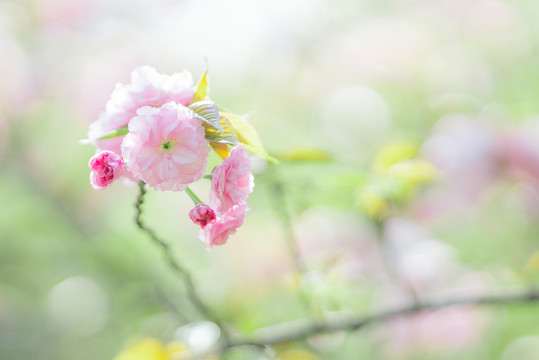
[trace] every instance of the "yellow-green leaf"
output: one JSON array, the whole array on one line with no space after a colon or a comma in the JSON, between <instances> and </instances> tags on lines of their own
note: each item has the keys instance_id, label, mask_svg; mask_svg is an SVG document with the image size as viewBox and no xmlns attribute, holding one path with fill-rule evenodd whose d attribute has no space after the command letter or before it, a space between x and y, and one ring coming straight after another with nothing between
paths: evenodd
<instances>
[{"instance_id":1,"label":"yellow-green leaf","mask_svg":"<svg viewBox=\"0 0 539 360\"><path fill-rule=\"evenodd\" d=\"M244 148L253 154L260 156L273 163L278 163L279 161L268 154L264 148L260 139L256 131L252 125L248 122L237 115L225 112L221 112L221 116L229 120L231 123L236 133L239 143L241 143Z\"/></svg>"},{"instance_id":2,"label":"yellow-green leaf","mask_svg":"<svg viewBox=\"0 0 539 360\"><path fill-rule=\"evenodd\" d=\"M410 186L415 186L430 183L436 180L439 176L439 171L434 165L427 161L420 159L415 159L411 160L407 160L396 164L390 167L388 171L390 176L399 180Z\"/></svg>"},{"instance_id":3,"label":"yellow-green leaf","mask_svg":"<svg viewBox=\"0 0 539 360\"><path fill-rule=\"evenodd\" d=\"M211 142L220 143L226 144L234 146L238 144L238 139L237 134L232 124L229 119L219 114L219 123L220 129L219 131L210 127L206 127L205 138Z\"/></svg>"},{"instance_id":4,"label":"yellow-green leaf","mask_svg":"<svg viewBox=\"0 0 539 360\"><path fill-rule=\"evenodd\" d=\"M539 273L539 251L535 251L527 261L525 267L530 273L535 273L533 274Z\"/></svg>"},{"instance_id":5,"label":"yellow-green leaf","mask_svg":"<svg viewBox=\"0 0 539 360\"><path fill-rule=\"evenodd\" d=\"M313 353L303 349L289 349L284 351L280 352L278 358L282 360L319 360L319 357L317 356Z\"/></svg>"},{"instance_id":6,"label":"yellow-green leaf","mask_svg":"<svg viewBox=\"0 0 539 360\"><path fill-rule=\"evenodd\" d=\"M128 132L128 127L127 125L112 131L101 137L96 140L103 140L118 137L126 135Z\"/></svg>"},{"instance_id":7,"label":"yellow-green leaf","mask_svg":"<svg viewBox=\"0 0 539 360\"><path fill-rule=\"evenodd\" d=\"M356 205L362 209L367 215L373 218L378 219L382 217L388 208L388 203L385 198L381 195L380 190L375 186L368 186L362 188L358 193L356 199Z\"/></svg>"},{"instance_id":8,"label":"yellow-green leaf","mask_svg":"<svg viewBox=\"0 0 539 360\"><path fill-rule=\"evenodd\" d=\"M230 149L228 145L224 143L216 142L210 142L210 144L216 153L223 159L224 159L229 156L230 152Z\"/></svg>"},{"instance_id":9,"label":"yellow-green leaf","mask_svg":"<svg viewBox=\"0 0 539 360\"><path fill-rule=\"evenodd\" d=\"M419 149L418 145L413 143L407 142L393 142L383 146L378 152L375 157L374 164L374 170L378 172L383 172L387 170L392 166L402 161L411 159L416 157Z\"/></svg>"},{"instance_id":10,"label":"yellow-green leaf","mask_svg":"<svg viewBox=\"0 0 539 360\"><path fill-rule=\"evenodd\" d=\"M281 160L288 161L322 161L329 160L333 157L329 153L321 149L309 146L295 146L288 149L284 151L278 156Z\"/></svg>"},{"instance_id":11,"label":"yellow-green leaf","mask_svg":"<svg viewBox=\"0 0 539 360\"><path fill-rule=\"evenodd\" d=\"M195 93L191 102L192 103L193 103L205 100L207 95L209 91L207 77L207 69L206 69L199 81L196 88Z\"/></svg>"},{"instance_id":12,"label":"yellow-green leaf","mask_svg":"<svg viewBox=\"0 0 539 360\"><path fill-rule=\"evenodd\" d=\"M204 126L207 128L209 127L215 129L221 134L223 130L220 123L221 116L219 114L217 106L213 102L209 101L200 101L191 104L187 107L192 111L192 116L202 121Z\"/></svg>"},{"instance_id":13,"label":"yellow-green leaf","mask_svg":"<svg viewBox=\"0 0 539 360\"><path fill-rule=\"evenodd\" d=\"M186 344L183 343L178 341L171 341L173 342L169 342L166 346L166 352L169 360L183 359L194 358L194 354L190 351Z\"/></svg>"},{"instance_id":14,"label":"yellow-green leaf","mask_svg":"<svg viewBox=\"0 0 539 360\"><path fill-rule=\"evenodd\" d=\"M163 343L156 339L151 338L147 338L139 341L131 346L125 350L114 359L116 360L169 360Z\"/></svg>"}]
</instances>

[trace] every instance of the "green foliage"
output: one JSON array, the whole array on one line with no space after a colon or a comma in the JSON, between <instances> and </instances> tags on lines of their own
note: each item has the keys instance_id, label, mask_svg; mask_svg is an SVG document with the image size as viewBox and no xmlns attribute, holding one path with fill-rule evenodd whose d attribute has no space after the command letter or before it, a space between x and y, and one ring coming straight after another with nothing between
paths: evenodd
<instances>
[{"instance_id":1,"label":"green foliage","mask_svg":"<svg viewBox=\"0 0 539 360\"><path fill-rule=\"evenodd\" d=\"M98 140L102 140L109 139L126 135L128 132L128 126L124 126L122 127L112 131L105 135L97 139Z\"/></svg>"},{"instance_id":2,"label":"green foliage","mask_svg":"<svg viewBox=\"0 0 539 360\"><path fill-rule=\"evenodd\" d=\"M269 155L264 148L256 130L248 121L237 115L229 113L223 112L221 114L225 119L229 120L233 127L236 132L239 143L247 150L253 154L263 157L271 163L278 164L278 160Z\"/></svg>"},{"instance_id":3,"label":"green foliage","mask_svg":"<svg viewBox=\"0 0 539 360\"><path fill-rule=\"evenodd\" d=\"M194 117L202 121L204 126L219 133L223 133L223 129L220 123L220 116L216 104L210 101L200 101L189 104L188 108L193 111L193 117Z\"/></svg>"},{"instance_id":4,"label":"green foliage","mask_svg":"<svg viewBox=\"0 0 539 360\"><path fill-rule=\"evenodd\" d=\"M111 360L140 338L155 337L164 345L173 341L175 328L203 319L188 301L186 290L170 272L157 249L137 230L133 221L136 189L119 183L99 193L89 187L87 162L94 149L76 144L99 113L94 104L108 97L113 88L105 74L126 78L125 64L142 61L140 49L150 49L143 59L153 59L155 68L185 67L203 51L216 48L214 62L227 72L212 73L212 99L240 113L256 110L256 132L250 121L208 103L208 71L199 78L191 106L207 127L207 136L218 155L211 153L208 172L238 143L270 163L256 163L256 191L250 196L245 224L225 246L206 252L196 236L198 230L187 218L192 205L183 193L149 193L144 220L170 244L172 253L192 269L199 293L230 328L249 334L272 324L310 316L296 295L297 284L322 313L364 316L409 300L401 280L412 272L421 297L464 296L474 291L507 293L518 287L536 287L539 277L536 175L522 168L513 168L500 149L492 164L480 156L484 148L458 148L463 128L449 132L446 119L457 116L475 124L486 124L498 145L506 136L520 131L532 136L521 124L535 125L539 111L536 52L539 5L533 0L464 2L408 2L368 0L360 3L353 1L313 2L310 9L271 12L272 6L224 10L225 24L191 17L205 13L189 2L152 4L150 18L126 10L120 23L117 14L87 10L67 13L32 0L0 7L0 18L9 20L2 32L5 71L0 92L0 284L0 359ZM412 350L397 352L382 323L355 331L326 334L266 349L244 347L231 350L222 359L309 358L313 354L321 359L517 359L537 353L537 304L479 309L482 328L467 345L439 351L422 351L415 341ZM52 310L54 289L72 278L89 280L106 300L105 322L91 334L74 331L93 316L76 296ZM444 157L463 150L453 164L457 169L470 158L477 161L453 178L432 163L439 159L423 145L435 131L445 137ZM376 102L361 97L332 108L328 104L336 88L360 85L378 96L389 114L381 122ZM308 271L299 277L289 256L282 215L287 213ZM387 249L394 272L386 271L378 247ZM115 37L102 41L119 24L126 42ZM192 184L197 193L207 194L208 180ZM275 203L275 183L281 184L285 201ZM208 27L192 37L187 27L194 23ZM386 226L394 231L389 246L380 235ZM102 139L126 135L127 126L106 134ZM514 356L523 340L531 351ZM266 25L269 18L282 23L278 31ZM488 168L485 177L473 175L471 169ZM433 247L447 256L441 260L428 251ZM485 140L478 133L472 135L472 146ZM407 337L418 334L401 324ZM182 51L171 51L169 44L175 41ZM79 319L79 325L61 319ZM210 37L217 41L201 47Z\"/></svg>"},{"instance_id":5,"label":"green foliage","mask_svg":"<svg viewBox=\"0 0 539 360\"><path fill-rule=\"evenodd\" d=\"M199 80L196 87L195 93L192 100L191 99L191 104L201 101L204 101L209 94L209 90L207 76L207 68Z\"/></svg>"}]
</instances>

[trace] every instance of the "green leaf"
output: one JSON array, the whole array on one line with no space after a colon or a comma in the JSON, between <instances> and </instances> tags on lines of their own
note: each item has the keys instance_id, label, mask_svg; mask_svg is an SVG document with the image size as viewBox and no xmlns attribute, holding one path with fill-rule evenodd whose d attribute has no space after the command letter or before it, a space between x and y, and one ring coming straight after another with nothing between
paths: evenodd
<instances>
[{"instance_id":1,"label":"green leaf","mask_svg":"<svg viewBox=\"0 0 539 360\"><path fill-rule=\"evenodd\" d=\"M260 156L272 163L279 163L279 161L268 154L264 148L260 139L256 131L252 125L248 122L237 115L229 113L223 112L221 114L222 117L227 119L232 125L237 135L238 140L244 148L253 154Z\"/></svg>"},{"instance_id":2,"label":"green leaf","mask_svg":"<svg viewBox=\"0 0 539 360\"><path fill-rule=\"evenodd\" d=\"M200 101L204 101L209 91L207 79L207 67L197 85L195 93L192 100L191 101L192 104Z\"/></svg>"},{"instance_id":3,"label":"green leaf","mask_svg":"<svg viewBox=\"0 0 539 360\"><path fill-rule=\"evenodd\" d=\"M226 159L230 154L230 149L228 145L227 144L210 141L210 144L211 146L214 150L222 159Z\"/></svg>"},{"instance_id":4,"label":"green leaf","mask_svg":"<svg viewBox=\"0 0 539 360\"><path fill-rule=\"evenodd\" d=\"M431 183L438 179L440 175L438 169L431 163L425 160L418 159L404 161L391 166L388 171L388 175L403 182L407 185L412 186L416 186Z\"/></svg>"},{"instance_id":5,"label":"green leaf","mask_svg":"<svg viewBox=\"0 0 539 360\"><path fill-rule=\"evenodd\" d=\"M331 154L321 149L309 146L294 146L284 151L278 156L281 160L294 162L301 161L327 161L332 159Z\"/></svg>"},{"instance_id":6,"label":"green leaf","mask_svg":"<svg viewBox=\"0 0 539 360\"><path fill-rule=\"evenodd\" d=\"M226 117L219 115L220 117L219 123L220 123L221 130L220 132L214 129L207 127L205 136L207 140L212 142L226 144L234 146L238 144L237 134L232 124Z\"/></svg>"},{"instance_id":7,"label":"green leaf","mask_svg":"<svg viewBox=\"0 0 539 360\"><path fill-rule=\"evenodd\" d=\"M126 135L128 132L128 127L127 125L112 131L101 137L96 140L103 140L118 137Z\"/></svg>"},{"instance_id":8,"label":"green leaf","mask_svg":"<svg viewBox=\"0 0 539 360\"><path fill-rule=\"evenodd\" d=\"M387 171L390 167L402 161L412 159L416 157L419 150L419 146L417 144L409 142L393 142L383 146L378 152L375 157L374 162L374 170L380 173Z\"/></svg>"},{"instance_id":9,"label":"green leaf","mask_svg":"<svg viewBox=\"0 0 539 360\"><path fill-rule=\"evenodd\" d=\"M221 116L218 111L216 104L210 101L199 101L189 105L188 107L192 112L192 116L202 121L207 129L209 127L216 130L220 133L222 133L223 129L220 122Z\"/></svg>"},{"instance_id":10,"label":"green leaf","mask_svg":"<svg viewBox=\"0 0 539 360\"><path fill-rule=\"evenodd\" d=\"M373 218L378 219L382 217L387 210L389 205L385 198L382 195L377 187L372 185L370 186L362 187L358 192L356 196L356 205L360 208L369 216Z\"/></svg>"}]
</instances>

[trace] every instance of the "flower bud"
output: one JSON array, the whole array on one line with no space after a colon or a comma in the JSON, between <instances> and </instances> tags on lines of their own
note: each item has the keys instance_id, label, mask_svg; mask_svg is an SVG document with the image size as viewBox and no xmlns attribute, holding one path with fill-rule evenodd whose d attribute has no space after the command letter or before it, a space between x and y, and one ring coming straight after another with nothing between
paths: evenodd
<instances>
[{"instance_id":1,"label":"flower bud","mask_svg":"<svg viewBox=\"0 0 539 360\"><path fill-rule=\"evenodd\" d=\"M199 225L203 228L208 224L215 222L216 218L215 212L208 206L204 204L198 204L195 208L190 211L189 216L191 220L195 223Z\"/></svg>"},{"instance_id":2,"label":"flower bud","mask_svg":"<svg viewBox=\"0 0 539 360\"><path fill-rule=\"evenodd\" d=\"M114 180L123 174L125 170L124 165L125 165L120 155L110 151L102 151L91 158L89 162L89 166L91 170L90 177L90 181L93 188L97 190L101 190L110 186Z\"/></svg>"}]
</instances>

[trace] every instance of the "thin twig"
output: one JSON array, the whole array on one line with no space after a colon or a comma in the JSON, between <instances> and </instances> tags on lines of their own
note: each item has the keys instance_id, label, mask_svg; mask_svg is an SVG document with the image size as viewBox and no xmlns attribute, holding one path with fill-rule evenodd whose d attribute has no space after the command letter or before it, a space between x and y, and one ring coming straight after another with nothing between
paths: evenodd
<instances>
[{"instance_id":1,"label":"thin twig","mask_svg":"<svg viewBox=\"0 0 539 360\"><path fill-rule=\"evenodd\" d=\"M322 325L313 321L312 319L308 319L271 326L260 330L250 337L232 339L228 347L229 348L248 345L260 347L285 342L302 340L314 335L325 333L330 333L340 331L352 331L360 329L368 325L382 322L395 317L416 313L427 310L432 310L445 308L453 306L464 305L503 306L503 305L529 303L539 301L539 290L530 290L524 292L512 294L480 296L478 297L458 298L441 301L424 301L404 307L379 313L373 315L362 317L340 316L326 317L326 322Z\"/></svg>"},{"instance_id":2,"label":"thin twig","mask_svg":"<svg viewBox=\"0 0 539 360\"><path fill-rule=\"evenodd\" d=\"M197 310L207 319L215 323L221 330L225 344L229 342L229 336L227 331L221 322L210 310L202 300L196 288L192 277L189 271L178 262L173 256L169 245L159 238L152 229L148 228L141 220L142 210L142 205L144 201L144 195L146 194L145 183L141 181L139 184L139 194L135 203L136 211L135 221L138 227L147 234L154 243L158 245L162 250L163 255L170 268L181 278L186 288L188 297Z\"/></svg>"}]
</instances>

